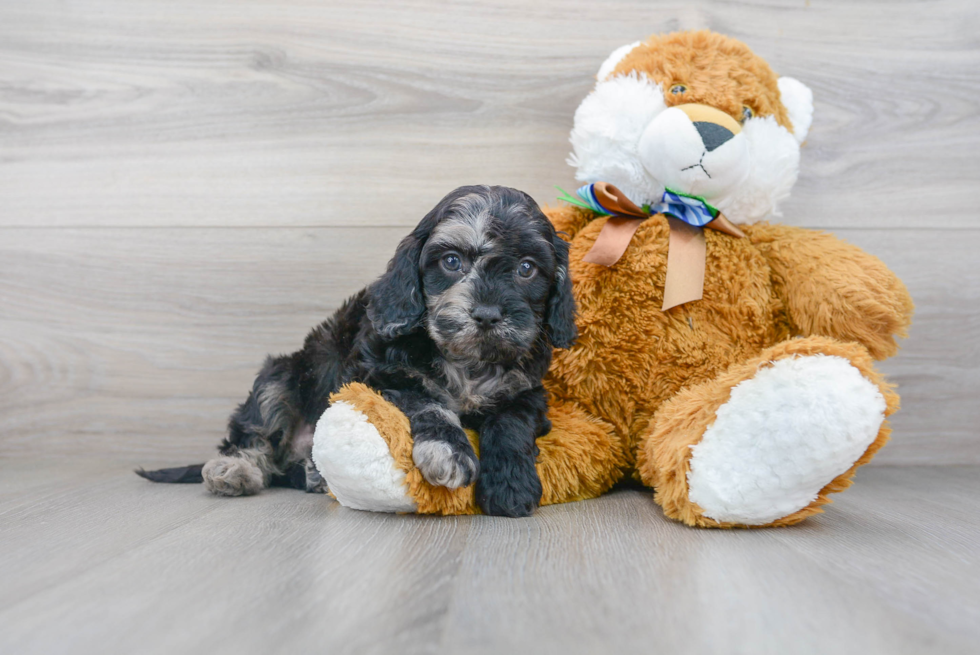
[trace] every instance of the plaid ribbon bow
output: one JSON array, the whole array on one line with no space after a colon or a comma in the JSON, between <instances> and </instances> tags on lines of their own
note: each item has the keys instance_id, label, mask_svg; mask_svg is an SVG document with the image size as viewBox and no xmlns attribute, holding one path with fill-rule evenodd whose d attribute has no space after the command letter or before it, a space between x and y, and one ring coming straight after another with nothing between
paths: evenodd
<instances>
[{"instance_id":1,"label":"plaid ribbon bow","mask_svg":"<svg viewBox=\"0 0 980 655\"><path fill-rule=\"evenodd\" d=\"M589 209L601 215L639 217L660 214L672 216L694 227L703 227L717 218L720 212L702 197L666 189L659 203L637 207L640 213L633 211L623 211L624 207L620 204L625 197L620 194L620 202L615 207L608 199L608 195L601 192L610 186L599 182L600 188L597 195L596 184L588 184L577 189L576 196L572 196L559 187L563 195L557 199ZM606 200L607 206L602 204L602 200Z\"/></svg>"},{"instance_id":2,"label":"plaid ribbon bow","mask_svg":"<svg viewBox=\"0 0 980 655\"><path fill-rule=\"evenodd\" d=\"M666 189L660 201L652 205L637 206L612 184L600 182L579 187L574 197L559 188L563 195L559 199L609 217L583 261L611 267L622 257L639 225L649 217L659 214L667 215L670 228L666 279L662 307L664 311L681 304L702 298L706 257L706 242L702 228L708 227L738 238L746 236L718 210L701 197Z\"/></svg>"}]
</instances>

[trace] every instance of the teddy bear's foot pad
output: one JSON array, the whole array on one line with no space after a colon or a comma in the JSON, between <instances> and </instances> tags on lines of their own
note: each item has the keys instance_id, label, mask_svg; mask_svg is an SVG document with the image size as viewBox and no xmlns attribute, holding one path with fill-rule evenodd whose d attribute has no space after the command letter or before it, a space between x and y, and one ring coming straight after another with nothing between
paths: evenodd
<instances>
[{"instance_id":1,"label":"teddy bear's foot pad","mask_svg":"<svg viewBox=\"0 0 980 655\"><path fill-rule=\"evenodd\" d=\"M745 525L765 525L808 506L824 486L849 469L874 441L885 418L886 402L878 387L863 376L846 358L836 356L812 355L777 360L732 388L729 400L718 408L715 421L693 448L688 476L689 498L711 519Z\"/></svg>"},{"instance_id":2,"label":"teddy bear's foot pad","mask_svg":"<svg viewBox=\"0 0 980 655\"><path fill-rule=\"evenodd\" d=\"M335 401L326 411L317 423L312 454L313 461L326 481L330 491L341 504L349 508L385 512L416 512L417 506L409 494L404 471L397 467L388 445L365 415L348 402Z\"/></svg>"}]
</instances>

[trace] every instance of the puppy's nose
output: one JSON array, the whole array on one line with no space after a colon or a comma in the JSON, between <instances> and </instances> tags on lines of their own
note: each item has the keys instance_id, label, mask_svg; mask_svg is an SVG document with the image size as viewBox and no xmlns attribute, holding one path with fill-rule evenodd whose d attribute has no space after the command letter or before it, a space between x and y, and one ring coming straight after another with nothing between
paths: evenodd
<instances>
[{"instance_id":1,"label":"puppy's nose","mask_svg":"<svg viewBox=\"0 0 980 655\"><path fill-rule=\"evenodd\" d=\"M710 152L722 145L734 137L734 133L730 130L723 126L715 123L702 121L697 121L692 123L701 137L706 150Z\"/></svg>"},{"instance_id":2,"label":"puppy's nose","mask_svg":"<svg viewBox=\"0 0 980 655\"><path fill-rule=\"evenodd\" d=\"M502 314L499 307L494 306L480 305L471 310L471 316L481 329L488 329L494 327L502 320Z\"/></svg>"}]
</instances>

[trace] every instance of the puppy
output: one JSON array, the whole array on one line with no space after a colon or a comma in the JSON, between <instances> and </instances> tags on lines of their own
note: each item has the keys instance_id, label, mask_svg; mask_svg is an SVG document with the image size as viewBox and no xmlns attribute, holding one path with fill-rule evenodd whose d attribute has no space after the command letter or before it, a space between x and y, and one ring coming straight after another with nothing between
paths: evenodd
<instances>
[{"instance_id":1,"label":"puppy","mask_svg":"<svg viewBox=\"0 0 980 655\"><path fill-rule=\"evenodd\" d=\"M538 506L542 491L535 467L537 437L549 431L546 394L541 382L550 364L552 347L567 348L576 336L567 246L529 195L506 187L466 186L447 195L399 245L383 276L351 298L329 319L310 331L301 350L289 355L267 359L246 401L231 416L228 436L219 447L220 456L202 466L136 472L150 480L166 482L203 481L214 494L232 496L253 494L270 485L292 486L312 492L325 492L326 485L311 462L312 427L327 407L329 395L353 380L369 384L408 416L414 440L413 460L429 483L454 488L475 483L480 508L489 515L527 516ZM480 436L480 460L470 445L463 428L476 429Z\"/></svg>"}]
</instances>

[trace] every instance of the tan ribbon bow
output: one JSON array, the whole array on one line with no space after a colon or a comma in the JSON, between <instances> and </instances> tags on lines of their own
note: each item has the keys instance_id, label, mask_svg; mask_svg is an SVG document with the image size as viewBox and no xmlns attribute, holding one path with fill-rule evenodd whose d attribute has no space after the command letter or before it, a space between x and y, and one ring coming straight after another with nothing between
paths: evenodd
<instances>
[{"instance_id":1,"label":"tan ribbon bow","mask_svg":"<svg viewBox=\"0 0 980 655\"><path fill-rule=\"evenodd\" d=\"M667 268L662 309L666 311L676 306L702 298L706 257L706 242L703 229L690 225L679 219L666 215L670 229ZM582 261L611 267L622 257L640 224L651 216L630 200L617 188L611 184L600 182L593 185L593 192L599 204L611 214L599 234L593 246ZM719 212L715 219L705 226L738 238L744 238L745 234Z\"/></svg>"}]
</instances>

